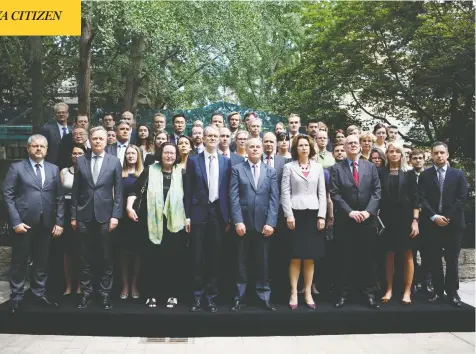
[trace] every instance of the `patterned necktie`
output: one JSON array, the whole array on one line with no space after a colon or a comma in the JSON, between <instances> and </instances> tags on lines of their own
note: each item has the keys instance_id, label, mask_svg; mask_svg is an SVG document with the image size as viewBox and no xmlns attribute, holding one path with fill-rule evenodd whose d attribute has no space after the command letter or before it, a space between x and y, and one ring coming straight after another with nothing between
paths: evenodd
<instances>
[{"instance_id":1,"label":"patterned necktie","mask_svg":"<svg viewBox=\"0 0 476 354\"><path fill-rule=\"evenodd\" d=\"M359 177L357 167L357 162L353 161L352 163L353 169L353 177L354 181L357 186L359 185Z\"/></svg>"},{"instance_id":2,"label":"patterned necktie","mask_svg":"<svg viewBox=\"0 0 476 354\"><path fill-rule=\"evenodd\" d=\"M255 188L257 188L258 181L257 174L257 165L254 164L252 165L253 169L253 176Z\"/></svg>"},{"instance_id":3,"label":"patterned necktie","mask_svg":"<svg viewBox=\"0 0 476 354\"><path fill-rule=\"evenodd\" d=\"M218 164L213 163L215 156L211 155L209 158L209 174L208 178L209 190L209 201L213 203L214 201L218 199L218 193L217 189L218 185L218 177L216 172L216 165Z\"/></svg>"},{"instance_id":4,"label":"patterned necktie","mask_svg":"<svg viewBox=\"0 0 476 354\"><path fill-rule=\"evenodd\" d=\"M62 129L62 137L60 138L64 138L67 134L67 129L68 128L64 127Z\"/></svg>"},{"instance_id":5,"label":"patterned necktie","mask_svg":"<svg viewBox=\"0 0 476 354\"><path fill-rule=\"evenodd\" d=\"M443 190L445 178L445 176L443 168L439 168L438 170L439 184L440 193L439 206L439 213L442 213L443 211Z\"/></svg>"},{"instance_id":6,"label":"patterned necktie","mask_svg":"<svg viewBox=\"0 0 476 354\"><path fill-rule=\"evenodd\" d=\"M99 158L100 160L101 156L96 155L92 158L94 158L93 173L93 180L94 184L96 184L98 179L99 173Z\"/></svg>"},{"instance_id":7,"label":"patterned necktie","mask_svg":"<svg viewBox=\"0 0 476 354\"><path fill-rule=\"evenodd\" d=\"M36 176L38 183L39 181L39 183L41 187L43 183L42 182L41 166L42 165L37 163L36 165L35 163L36 171Z\"/></svg>"},{"instance_id":8,"label":"patterned necktie","mask_svg":"<svg viewBox=\"0 0 476 354\"><path fill-rule=\"evenodd\" d=\"M270 155L267 155L266 161L267 159L267 165L271 165L271 160Z\"/></svg>"}]
</instances>

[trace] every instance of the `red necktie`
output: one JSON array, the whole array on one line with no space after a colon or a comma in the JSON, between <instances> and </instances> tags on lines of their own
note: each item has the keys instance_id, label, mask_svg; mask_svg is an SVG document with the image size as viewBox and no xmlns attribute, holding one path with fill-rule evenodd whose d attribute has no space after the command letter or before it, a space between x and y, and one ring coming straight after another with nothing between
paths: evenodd
<instances>
[{"instance_id":1,"label":"red necktie","mask_svg":"<svg viewBox=\"0 0 476 354\"><path fill-rule=\"evenodd\" d=\"M225 152L224 151L223 156L227 157L227 153Z\"/></svg>"},{"instance_id":2,"label":"red necktie","mask_svg":"<svg viewBox=\"0 0 476 354\"><path fill-rule=\"evenodd\" d=\"M355 162L352 162L353 170L353 178L355 182L355 183L358 187L359 181L359 177L357 169L357 162L353 161Z\"/></svg>"}]
</instances>

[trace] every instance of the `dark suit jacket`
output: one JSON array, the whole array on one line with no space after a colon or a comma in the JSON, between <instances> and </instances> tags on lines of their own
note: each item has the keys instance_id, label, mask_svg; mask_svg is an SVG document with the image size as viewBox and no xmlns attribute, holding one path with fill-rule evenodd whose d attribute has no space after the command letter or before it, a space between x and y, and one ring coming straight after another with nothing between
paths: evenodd
<instances>
[{"instance_id":1,"label":"dark suit jacket","mask_svg":"<svg viewBox=\"0 0 476 354\"><path fill-rule=\"evenodd\" d=\"M64 220L64 199L58 166L44 161L45 176L45 180L42 187L38 182L36 178L36 172L31 165L29 159L12 163L5 177L3 185L3 193L10 226L14 227L22 223L32 226L38 224L42 212L44 225L51 229L54 225L63 226Z\"/></svg>"},{"instance_id":2,"label":"dark suit jacket","mask_svg":"<svg viewBox=\"0 0 476 354\"><path fill-rule=\"evenodd\" d=\"M292 161L292 159L290 158L285 158L276 154L273 156L274 160L274 169L276 170L277 176L278 188L281 193L281 184L283 172L284 165ZM265 156L263 153L262 160L264 163L265 161Z\"/></svg>"},{"instance_id":3,"label":"dark suit jacket","mask_svg":"<svg viewBox=\"0 0 476 354\"><path fill-rule=\"evenodd\" d=\"M204 152L197 155L191 156L187 159L186 173L185 194L185 205L186 217L191 219L191 224L200 224L207 218L209 197L208 188L208 181L205 164ZM230 222L229 201L229 188L231 172L231 160L218 154L219 172L219 203L224 224Z\"/></svg>"},{"instance_id":4,"label":"dark suit jacket","mask_svg":"<svg viewBox=\"0 0 476 354\"><path fill-rule=\"evenodd\" d=\"M62 140L56 120L46 123L43 127L41 133L47 139L48 143L48 148L47 152L46 161L47 161L56 165L58 164L59 156L59 151L61 140Z\"/></svg>"},{"instance_id":5,"label":"dark suit jacket","mask_svg":"<svg viewBox=\"0 0 476 354\"><path fill-rule=\"evenodd\" d=\"M443 212L440 214L438 210L440 195L438 176L434 167L430 167L421 173L419 179L419 186L422 210L421 221L426 224L433 223L430 219L435 214L442 215L450 219L450 226L455 228L462 229L466 228L464 213L464 208L466 203L468 192L467 182L465 177L463 171L450 167L447 168L443 189Z\"/></svg>"},{"instance_id":6,"label":"dark suit jacket","mask_svg":"<svg viewBox=\"0 0 476 354\"><path fill-rule=\"evenodd\" d=\"M230 143L229 147L230 151L234 153L235 151L236 153L236 140L234 140Z\"/></svg>"},{"instance_id":7,"label":"dark suit jacket","mask_svg":"<svg viewBox=\"0 0 476 354\"><path fill-rule=\"evenodd\" d=\"M96 186L94 183L91 168L91 156L84 156L78 157L75 170L75 174L72 191L71 208L71 218L75 219L79 222L88 222L94 219L100 223L104 223L109 222L111 218L122 218L123 206L122 168L118 158L110 154L105 153Z\"/></svg>"},{"instance_id":8,"label":"dark suit jacket","mask_svg":"<svg viewBox=\"0 0 476 354\"><path fill-rule=\"evenodd\" d=\"M255 187L251 169L248 162L244 162L233 167L230 185L230 201L233 224L244 223L247 230L254 230L261 233L265 224L276 228L279 206L279 197L276 171L271 167L261 163L259 179L257 188Z\"/></svg>"},{"instance_id":9,"label":"dark suit jacket","mask_svg":"<svg viewBox=\"0 0 476 354\"><path fill-rule=\"evenodd\" d=\"M62 139L59 148L58 166L61 172L62 169L71 165L71 155L73 148L74 145L72 137L72 133L69 133ZM85 153L86 155L91 154L91 149L85 147Z\"/></svg>"},{"instance_id":10,"label":"dark suit jacket","mask_svg":"<svg viewBox=\"0 0 476 354\"><path fill-rule=\"evenodd\" d=\"M398 177L399 180L398 197L397 201L392 200L392 196L390 195L389 180L389 171L387 167L379 168L378 170L381 186L380 215L384 225L386 224L386 220L391 217L391 214L399 214L402 224L405 224L408 228L413 218L413 210L421 208L420 207L417 182L415 173L411 170L406 172L400 170ZM395 206L395 205L399 205L397 211Z\"/></svg>"},{"instance_id":11,"label":"dark suit jacket","mask_svg":"<svg viewBox=\"0 0 476 354\"><path fill-rule=\"evenodd\" d=\"M231 165L232 167L238 164L245 162L245 161L244 157L238 155L232 152L230 154Z\"/></svg>"},{"instance_id":12,"label":"dark suit jacket","mask_svg":"<svg viewBox=\"0 0 476 354\"><path fill-rule=\"evenodd\" d=\"M352 211L365 211L369 212L371 216L367 223L376 223L376 218L374 218L377 214L381 197L381 187L377 169L374 164L364 160L359 160L359 173L359 186L355 184L347 159L335 165L331 168L330 194L336 210L336 217L344 218Z\"/></svg>"}]
</instances>

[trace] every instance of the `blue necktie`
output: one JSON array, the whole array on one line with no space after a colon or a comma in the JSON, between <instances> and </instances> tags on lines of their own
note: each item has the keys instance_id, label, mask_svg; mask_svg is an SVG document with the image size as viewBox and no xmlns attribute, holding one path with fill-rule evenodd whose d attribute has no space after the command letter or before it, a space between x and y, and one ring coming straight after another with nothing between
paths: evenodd
<instances>
[{"instance_id":1,"label":"blue necktie","mask_svg":"<svg viewBox=\"0 0 476 354\"><path fill-rule=\"evenodd\" d=\"M67 135L67 129L68 128L64 127L62 129L62 138L66 137L64 136Z\"/></svg>"},{"instance_id":2,"label":"blue necktie","mask_svg":"<svg viewBox=\"0 0 476 354\"><path fill-rule=\"evenodd\" d=\"M36 176L38 181L40 185L41 186L42 186L42 182L41 165L39 164L37 164L35 165L36 169Z\"/></svg>"}]
</instances>

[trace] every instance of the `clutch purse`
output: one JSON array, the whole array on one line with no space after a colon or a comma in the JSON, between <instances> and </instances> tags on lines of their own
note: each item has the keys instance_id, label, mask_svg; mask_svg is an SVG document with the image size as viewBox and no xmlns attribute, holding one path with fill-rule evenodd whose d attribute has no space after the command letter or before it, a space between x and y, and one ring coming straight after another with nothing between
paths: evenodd
<instances>
[{"instance_id":1,"label":"clutch purse","mask_svg":"<svg viewBox=\"0 0 476 354\"><path fill-rule=\"evenodd\" d=\"M138 215L141 208L142 203L143 205L143 200L145 199L144 195L145 195L148 185L148 175L147 178L143 186L140 191L139 195L134 202L132 207L136 213Z\"/></svg>"}]
</instances>

